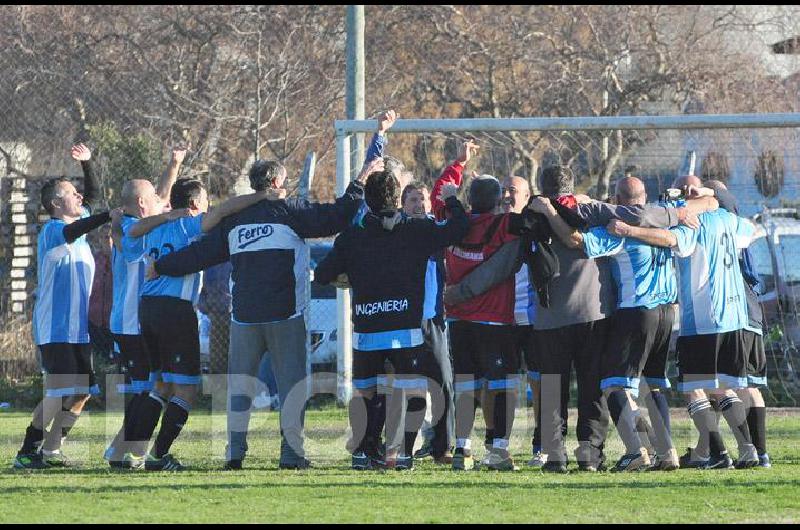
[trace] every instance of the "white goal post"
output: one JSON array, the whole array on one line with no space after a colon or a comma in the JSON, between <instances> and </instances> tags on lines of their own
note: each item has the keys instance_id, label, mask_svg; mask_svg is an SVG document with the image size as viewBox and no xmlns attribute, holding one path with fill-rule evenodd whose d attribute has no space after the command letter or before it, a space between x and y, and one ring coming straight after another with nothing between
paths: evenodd
<instances>
[{"instance_id":1,"label":"white goal post","mask_svg":"<svg viewBox=\"0 0 800 530\"><path fill-rule=\"evenodd\" d=\"M800 128L800 113L774 113L770 114L756 114L643 116L540 118L485 118L463 119L399 119L389 133L479 133L529 131L590 131L645 130L734 129ZM338 397L340 402L347 403L351 395L352 331L349 290L337 289L337 343ZM351 138L354 134L372 133L377 130L376 120L336 120L335 124L336 144L336 194L340 197L359 168L350 168Z\"/></svg>"}]
</instances>

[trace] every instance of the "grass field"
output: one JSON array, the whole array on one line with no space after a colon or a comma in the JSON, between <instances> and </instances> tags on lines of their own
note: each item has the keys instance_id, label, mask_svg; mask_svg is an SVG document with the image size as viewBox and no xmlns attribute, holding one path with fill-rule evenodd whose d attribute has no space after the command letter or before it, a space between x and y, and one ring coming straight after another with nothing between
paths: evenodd
<instances>
[{"instance_id":1,"label":"grass field","mask_svg":"<svg viewBox=\"0 0 800 530\"><path fill-rule=\"evenodd\" d=\"M772 470L654 473L626 475L572 473L565 476L546 475L524 467L529 449L524 417L520 416L512 448L523 470L515 473L480 471L457 473L424 460L411 472L354 472L349 469L349 455L344 452L346 413L340 409L309 411L306 420L309 456L317 468L305 471L278 471L277 413L256 413L244 472L221 472L224 443L224 415L195 413L172 451L192 470L179 474L111 471L100 458L106 442L105 432L118 428L120 416L95 413L82 417L64 450L78 465L72 470L14 471L9 467L29 419L26 413L0 412L0 494L2 498L1 522L73 523L78 522L146 522L153 523L268 522L584 522L588 523L723 522L800 522L800 412L772 411L769 418L770 452L775 464ZM674 435L681 452L695 438L689 422L681 411L675 410ZM614 432L609 441L609 458L619 458L622 447ZM478 430L475 441L480 447L482 432ZM725 438L731 448L734 440Z\"/></svg>"}]
</instances>

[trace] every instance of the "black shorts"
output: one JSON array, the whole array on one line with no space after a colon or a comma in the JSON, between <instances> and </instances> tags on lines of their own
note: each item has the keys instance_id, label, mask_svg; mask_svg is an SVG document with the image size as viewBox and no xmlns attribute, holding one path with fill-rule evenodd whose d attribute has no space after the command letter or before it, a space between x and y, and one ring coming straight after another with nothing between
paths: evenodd
<instances>
[{"instance_id":1,"label":"black shorts","mask_svg":"<svg viewBox=\"0 0 800 530\"><path fill-rule=\"evenodd\" d=\"M450 326L450 342L454 365L455 392L472 391L480 389L485 384L489 390L503 390L516 389L519 384L520 355L515 343L514 327L509 325L499 325L483 324L465 321L453 321Z\"/></svg>"},{"instance_id":2,"label":"black shorts","mask_svg":"<svg viewBox=\"0 0 800 530\"><path fill-rule=\"evenodd\" d=\"M120 356L119 364L121 373L125 376L125 383L123 388L118 389L119 393L131 393L136 394L152 390L160 368L160 361L147 347L142 335L124 335L114 334L114 340L119 350Z\"/></svg>"},{"instance_id":3,"label":"black shorts","mask_svg":"<svg viewBox=\"0 0 800 530\"><path fill-rule=\"evenodd\" d=\"M174 297L154 297L146 296L141 299L139 314L143 340L147 348L157 360L161 371L160 378L163 382L187 385L199 384L201 380L199 335L197 316L191 303Z\"/></svg>"},{"instance_id":4,"label":"black shorts","mask_svg":"<svg viewBox=\"0 0 800 530\"><path fill-rule=\"evenodd\" d=\"M638 393L642 375L651 388L669 388L670 384L666 376L666 368L668 357L670 336L674 319L674 312L671 305L663 305L650 309L644 307L618 309L611 318L611 326L606 344L602 354L602 371L601 390L616 387L620 387Z\"/></svg>"},{"instance_id":5,"label":"black shorts","mask_svg":"<svg viewBox=\"0 0 800 530\"><path fill-rule=\"evenodd\" d=\"M92 394L96 395L101 392L96 382L93 365L93 360L90 344L51 343L40 346L42 370L45 375L44 385L46 397L62 397Z\"/></svg>"},{"instance_id":6,"label":"black shorts","mask_svg":"<svg viewBox=\"0 0 800 530\"><path fill-rule=\"evenodd\" d=\"M540 365L540 361L538 353L539 350L536 345L535 331L531 325L519 325L514 327L514 334L515 348L520 359L521 365L521 369L526 372L528 377L535 381L541 380Z\"/></svg>"},{"instance_id":7,"label":"black shorts","mask_svg":"<svg viewBox=\"0 0 800 530\"><path fill-rule=\"evenodd\" d=\"M767 386L767 360L764 343L762 335L751 331L745 330L742 334L744 352L748 352L746 365L748 382L748 386L756 388Z\"/></svg>"},{"instance_id":8,"label":"black shorts","mask_svg":"<svg viewBox=\"0 0 800 530\"><path fill-rule=\"evenodd\" d=\"M409 348L369 351L353 350L352 381L353 387L357 390L371 390L389 385L396 389L425 392L428 387L428 376L432 371L431 365L434 361L430 353L422 346ZM393 370L390 378L387 372L387 362Z\"/></svg>"},{"instance_id":9,"label":"black shorts","mask_svg":"<svg viewBox=\"0 0 800 530\"><path fill-rule=\"evenodd\" d=\"M744 329L720 334L711 334L679 337L677 342L679 377L679 392L686 392L700 389L707 390L722 388L738 389L747 387L747 361L749 352L745 350Z\"/></svg>"}]
</instances>

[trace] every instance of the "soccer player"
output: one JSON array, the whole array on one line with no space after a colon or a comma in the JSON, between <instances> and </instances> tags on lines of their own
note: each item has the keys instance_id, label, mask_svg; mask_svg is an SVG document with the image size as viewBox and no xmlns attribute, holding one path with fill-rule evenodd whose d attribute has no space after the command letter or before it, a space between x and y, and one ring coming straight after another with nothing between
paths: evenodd
<instances>
[{"instance_id":1,"label":"soccer player","mask_svg":"<svg viewBox=\"0 0 800 530\"><path fill-rule=\"evenodd\" d=\"M164 205L169 201L171 189L176 180L188 148L173 149L170 163L159 181L157 191L148 179L136 179L125 182L121 194L124 214L119 223L114 223L112 234L113 301L110 322L110 327L121 356L120 364L125 380L121 389L126 398L123 426L104 455L111 467L128 467L137 463L131 457L128 445L133 439L134 422L129 420L154 387L157 363L151 361L150 354L142 338L138 315L141 289L144 282L145 266L144 255L132 263L126 260L122 251L122 238L139 219L161 214ZM172 217L177 218L183 215L182 211L176 210Z\"/></svg>"},{"instance_id":2,"label":"soccer player","mask_svg":"<svg viewBox=\"0 0 800 530\"><path fill-rule=\"evenodd\" d=\"M612 258L612 272L617 289L617 311L611 316L609 338L601 356L601 388L605 395L611 415L626 449L626 453L613 468L611 472L634 471L650 469L676 470L679 466L678 456L672 444L668 403L661 391L670 387L665 373L674 316L673 305L677 296L677 282L670 250L645 244L640 241L611 235L605 227L597 227L579 234L566 244L573 248L582 240L583 251L590 258L600 258L608 256ZM653 393L647 400L650 415L659 433L656 438L658 463L651 462L648 452L640 440L641 424L646 421L641 416L635 400L639 392L639 382L643 375ZM647 199L644 184L636 177L625 177L616 183L616 204L626 205L645 204Z\"/></svg>"},{"instance_id":3,"label":"soccer player","mask_svg":"<svg viewBox=\"0 0 800 530\"><path fill-rule=\"evenodd\" d=\"M487 427L492 429L492 446L487 463L489 468L499 470L516 470L508 449L508 443L514 419L514 406L518 380L519 360L515 346L512 325L514 321L514 279L508 278L481 294L463 302L447 306L455 374L456 410L456 448L452 468L459 470L474 468L470 437L474 422L479 393L486 387L483 397L487 407ZM470 232L462 242L446 251L447 284L456 284L493 255L506 243L513 241L525 230L537 232L548 223L529 225L526 216L512 213L502 213L501 205L502 195L500 183L493 176L486 175L473 178L468 194L471 206ZM446 184L461 185L463 168L479 147L469 141L461 144L456 162L446 168L434 186L433 197L434 211L439 218L444 204L438 199L439 191Z\"/></svg>"},{"instance_id":4,"label":"soccer player","mask_svg":"<svg viewBox=\"0 0 800 530\"><path fill-rule=\"evenodd\" d=\"M369 210L360 226L351 227L337 238L333 249L315 270L315 280L323 284L334 282L341 274L346 274L353 289L352 299L354 332L353 371L354 392L349 406L351 427L356 438L356 447L352 457L352 468L360 470L371 468L368 453L375 453L375 448L366 447L366 433L374 431L369 424L372 415L367 413L367 404L376 392L378 379L384 372L384 363L388 359L394 367L394 390L402 389L407 397L404 443L395 465L398 470L413 469L413 446L424 415L429 366L434 360L423 347L422 321L425 298L425 278L430 256L445 246L458 242L466 235L468 224L463 208L455 197L455 188L445 189L442 197L451 216L445 223L437 223L431 219L404 218L390 231L383 229L382 218L395 217L400 190L398 180L389 171L373 172L368 178L365 187L365 197Z\"/></svg>"},{"instance_id":5,"label":"soccer player","mask_svg":"<svg viewBox=\"0 0 800 530\"><path fill-rule=\"evenodd\" d=\"M763 311L755 289L759 282L758 276L753 269L752 259L748 249L742 249L739 261L745 283L745 291L747 299L748 321L742 334L743 348L747 354L748 388L738 390L737 393L744 403L748 411L748 425L751 437L759 455L759 467L767 468L772 467L766 446L766 411L764 399L759 388L767 385L766 372L767 362L763 339ZM722 182L714 180L706 181L706 188L696 188L697 181L692 179L690 191L693 196L714 195L719 201L720 207L738 215L738 209L735 197ZM691 460L692 451L690 448L682 459L688 468L699 462ZM711 448L711 453L718 456L719 448ZM719 405L715 402L711 402L717 411ZM716 420L719 422L719 413Z\"/></svg>"},{"instance_id":6,"label":"soccer player","mask_svg":"<svg viewBox=\"0 0 800 530\"><path fill-rule=\"evenodd\" d=\"M42 367L44 374L44 398L34 411L32 421L26 431L25 438L14 462L14 468L42 469L52 466L64 466L69 464L60 451L61 445L76 422L91 394L99 394L99 388L95 383L91 350L89 346L88 319L89 299L94 272L94 259L85 235L111 220L109 211L90 215L89 204L97 198L98 186L91 168L87 163L91 156L90 150L83 143L71 147L72 158L82 163L84 171L84 194L79 193L69 179L62 177L47 182L41 189L41 203L51 218L44 224L38 236L37 259L38 287L33 319L34 340L40 350ZM45 439L45 430L52 421L51 427Z\"/></svg>"},{"instance_id":7,"label":"soccer player","mask_svg":"<svg viewBox=\"0 0 800 530\"><path fill-rule=\"evenodd\" d=\"M270 351L281 403L281 469L307 469L311 463L305 458L303 430L305 403L306 353L306 333L303 314L306 309L305 282L308 265L305 239L331 236L350 226L364 196L359 180L350 185L343 196L332 204L319 204L300 199L266 200L229 216L205 237L184 248L159 255L152 271L164 281L174 282L227 260L232 264L232 315L229 357L228 443L226 469L240 470L247 451L247 433L258 368L264 352ZM287 170L277 161L257 160L249 170L251 188L261 193L282 192Z\"/></svg>"},{"instance_id":8,"label":"soccer player","mask_svg":"<svg viewBox=\"0 0 800 530\"><path fill-rule=\"evenodd\" d=\"M454 431L453 377L452 364L447 339L443 297L445 282L444 251L440 250L429 258L425 278L425 296L422 327L425 349L434 361L429 365L431 369L430 378L436 383L437 387L432 395L432 404L431 409L432 423L427 431L423 425L423 433L425 440L423 446L414 456L420 458L430 454L436 464L452 464L451 442ZM431 204L429 190L423 183L413 182L404 187L401 196L402 211L406 216L419 219L431 218Z\"/></svg>"},{"instance_id":9,"label":"soccer player","mask_svg":"<svg viewBox=\"0 0 800 530\"><path fill-rule=\"evenodd\" d=\"M187 421L200 383L200 357L197 316L194 307L197 303L202 274L196 273L175 278L163 277L150 279L142 285L139 317L143 342L161 379L138 407L133 418L133 453L130 458L135 461L144 460L145 469L153 471L165 470L178 471L184 469L179 460L168 452ZM123 238L123 251L128 262L136 263L146 255L153 260L180 250L216 226L222 218L267 198L267 194L254 194L233 198L206 215L208 204L207 192L200 181L195 179L181 179L176 182L170 193L170 203L174 210L187 209L190 216L174 219L174 211L142 219L131 225ZM160 430L151 452L145 455L146 446L164 410Z\"/></svg>"},{"instance_id":10,"label":"soccer player","mask_svg":"<svg viewBox=\"0 0 800 530\"><path fill-rule=\"evenodd\" d=\"M748 427L746 410L736 391L747 386L747 359L742 347L742 333L748 322L744 282L737 257L739 250L748 246L755 230L753 224L723 209L701 214L699 230L683 226L667 230L639 228L618 223L608 228L612 234L640 239L648 244L670 248L677 257L681 314L681 333L677 344L680 376L679 390L687 396L689 413L700 435L700 441L690 460L703 462L697 467L710 468L729 468L731 462L724 449L724 444L716 424L716 417L709 398L717 398L721 411L732 430L739 446L739 457L736 468L751 468L759 463L757 451L753 445ZM672 186L681 187L687 185L687 178L681 178ZM712 448L717 449L717 455L709 454Z\"/></svg>"}]
</instances>

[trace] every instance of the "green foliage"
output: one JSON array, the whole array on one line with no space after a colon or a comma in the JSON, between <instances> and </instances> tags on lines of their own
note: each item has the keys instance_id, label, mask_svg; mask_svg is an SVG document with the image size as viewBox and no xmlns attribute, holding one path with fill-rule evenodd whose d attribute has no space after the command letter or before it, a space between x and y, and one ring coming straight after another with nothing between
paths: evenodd
<instances>
[{"instance_id":1,"label":"green foliage","mask_svg":"<svg viewBox=\"0 0 800 530\"><path fill-rule=\"evenodd\" d=\"M133 179L147 179L155 182L156 173L161 161L160 145L156 140L144 133L131 133L119 130L113 122L101 122L87 127L94 146L96 163L99 177L104 186L104 196L108 201L117 202L118 195L124 182Z\"/></svg>"}]
</instances>

